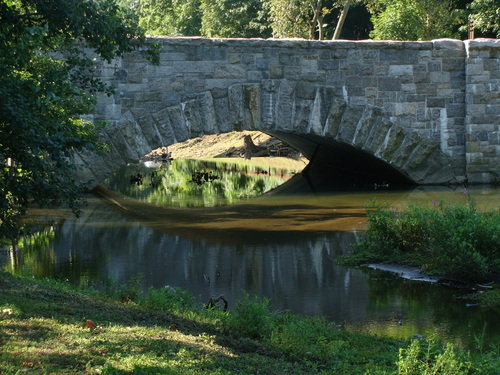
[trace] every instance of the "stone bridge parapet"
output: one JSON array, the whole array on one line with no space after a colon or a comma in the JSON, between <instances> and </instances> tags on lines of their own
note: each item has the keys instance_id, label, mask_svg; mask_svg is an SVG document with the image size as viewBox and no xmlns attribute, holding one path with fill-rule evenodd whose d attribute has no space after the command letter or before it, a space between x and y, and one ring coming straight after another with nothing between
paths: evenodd
<instances>
[{"instance_id":1,"label":"stone bridge parapet","mask_svg":"<svg viewBox=\"0 0 500 375\"><path fill-rule=\"evenodd\" d=\"M178 38L157 37L153 39L161 46L160 66L154 66L139 52L131 53L99 68L97 75L117 89L114 96L100 98L96 112L90 118L109 122L101 136L110 144L110 153L102 155L88 153L76 155L76 161L82 165L81 177L101 181L120 166L137 160L152 149L204 135L239 130L261 130L284 140L297 148L318 166L332 166L340 177L350 175L352 171L375 178L403 180L419 184L436 184L457 183L466 175L471 183L490 183L496 181L500 173L500 40L479 40L461 41L448 39L420 42L372 41L326 41L235 39Z\"/></svg>"}]
</instances>

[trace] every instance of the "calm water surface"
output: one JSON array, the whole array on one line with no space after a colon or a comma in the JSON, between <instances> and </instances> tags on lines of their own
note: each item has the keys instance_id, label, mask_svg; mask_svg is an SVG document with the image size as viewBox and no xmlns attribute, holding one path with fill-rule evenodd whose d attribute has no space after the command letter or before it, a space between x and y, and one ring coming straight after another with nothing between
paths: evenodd
<instances>
[{"instance_id":1,"label":"calm water surface","mask_svg":"<svg viewBox=\"0 0 500 375\"><path fill-rule=\"evenodd\" d=\"M467 292L437 285L398 279L391 274L365 269L350 269L336 264L336 258L350 249L364 226L357 216L350 223L350 230L346 231L345 220L341 231L333 227L330 232L254 232L249 236L228 239L222 231L217 239L211 236L209 240L177 235L152 229L147 222L132 221L97 198L91 197L81 217L77 219L63 211L38 211L33 214L43 221L52 223L53 236L38 246L8 254L5 267L15 272L67 279L76 283L101 282L110 276L122 283L139 274L143 275L144 286L162 287L166 285L185 288L205 302L210 298L223 294L232 308L244 290L251 294L269 298L272 308L276 310L288 309L308 315L323 315L350 329L399 338L408 338L415 334L429 335L434 334L464 346L473 345L475 336L484 335L486 343L500 344L500 310L470 305L471 301L462 298ZM348 207L361 208L374 197L402 206L409 201L431 202L435 200L466 201L462 189L435 188L400 192L375 191L345 194L303 195L255 198L277 206L285 204L318 207ZM500 190L476 188L470 190L481 206L497 207L500 200Z\"/></svg>"}]
</instances>

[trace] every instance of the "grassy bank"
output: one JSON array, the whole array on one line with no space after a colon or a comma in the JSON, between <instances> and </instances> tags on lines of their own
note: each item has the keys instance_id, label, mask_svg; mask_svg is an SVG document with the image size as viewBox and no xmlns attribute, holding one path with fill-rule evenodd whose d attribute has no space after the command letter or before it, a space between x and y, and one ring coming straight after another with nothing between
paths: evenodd
<instances>
[{"instance_id":1,"label":"grassy bank","mask_svg":"<svg viewBox=\"0 0 500 375\"><path fill-rule=\"evenodd\" d=\"M466 354L425 340L404 342L348 332L321 318L308 318L288 313L277 314L269 310L267 301L246 296L227 313L217 305L211 310L196 303L192 296L181 290L168 288L152 289L144 294L140 293L137 280L123 286L110 285L105 291L77 289L65 283L27 278L18 278L0 272L0 374L30 373L34 374L321 374L497 374L500 364L496 353Z\"/></svg>"},{"instance_id":2,"label":"grassy bank","mask_svg":"<svg viewBox=\"0 0 500 375\"><path fill-rule=\"evenodd\" d=\"M474 200L470 195L467 204L450 204L444 201L432 203L428 205L418 204L409 204L406 209L399 211L391 208L390 203L372 202L367 208L368 226L362 241L358 245L350 260L351 263L379 262L409 264L421 267L427 273L441 276L446 279L465 284L498 282L500 273L500 209L486 211L478 209Z\"/></svg>"}]
</instances>

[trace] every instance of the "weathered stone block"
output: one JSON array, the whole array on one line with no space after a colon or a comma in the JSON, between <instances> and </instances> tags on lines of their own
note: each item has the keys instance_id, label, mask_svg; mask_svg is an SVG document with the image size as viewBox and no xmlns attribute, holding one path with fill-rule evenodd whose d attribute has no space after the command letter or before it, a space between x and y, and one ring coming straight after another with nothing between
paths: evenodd
<instances>
[{"instance_id":1,"label":"weathered stone block","mask_svg":"<svg viewBox=\"0 0 500 375\"><path fill-rule=\"evenodd\" d=\"M500 42L474 40L470 41L442 40L428 42L340 41L209 39L195 38L154 38L162 45L161 66L151 66L140 53L128 54L124 60L118 59L111 65L103 64L99 71L104 80L117 85L117 95L99 102L95 119L107 119L117 123L143 127L142 139L151 147L160 142L178 141L212 132L248 129L278 130L282 132L324 135L330 142L332 137L367 152L373 152L372 145L380 149L378 157L407 174L416 181L437 182L439 173L448 176L438 153L445 151L453 157L453 168L465 170L465 146L478 147L473 165L468 169L479 176L492 165L491 160L498 158L500 95ZM121 142L132 142L134 148L142 149L141 135L132 131L126 135L139 140L108 136ZM123 146L127 159L134 153ZM378 112L371 109L368 103L379 107ZM469 130L464 138L464 128ZM435 137L437 142L429 143Z\"/></svg>"},{"instance_id":2,"label":"weathered stone block","mask_svg":"<svg viewBox=\"0 0 500 375\"><path fill-rule=\"evenodd\" d=\"M440 83L449 83L450 81L450 74L451 73L442 71L440 72L430 72L430 82L435 84Z\"/></svg>"},{"instance_id":3,"label":"weathered stone block","mask_svg":"<svg viewBox=\"0 0 500 375\"><path fill-rule=\"evenodd\" d=\"M413 65L390 65L388 71L389 75L394 76L400 76L413 75Z\"/></svg>"},{"instance_id":4,"label":"weathered stone block","mask_svg":"<svg viewBox=\"0 0 500 375\"><path fill-rule=\"evenodd\" d=\"M436 108L434 107L440 108L444 108L446 104L446 102L445 98L434 98L431 97L427 98L427 107L430 108Z\"/></svg>"},{"instance_id":5,"label":"weathered stone block","mask_svg":"<svg viewBox=\"0 0 500 375\"><path fill-rule=\"evenodd\" d=\"M379 91L397 91L401 90L401 83L399 79L398 78L390 77L379 77L378 79L378 83Z\"/></svg>"},{"instance_id":6,"label":"weathered stone block","mask_svg":"<svg viewBox=\"0 0 500 375\"><path fill-rule=\"evenodd\" d=\"M394 112L396 116L409 115L415 115L416 113L416 104L414 103L395 103Z\"/></svg>"}]
</instances>

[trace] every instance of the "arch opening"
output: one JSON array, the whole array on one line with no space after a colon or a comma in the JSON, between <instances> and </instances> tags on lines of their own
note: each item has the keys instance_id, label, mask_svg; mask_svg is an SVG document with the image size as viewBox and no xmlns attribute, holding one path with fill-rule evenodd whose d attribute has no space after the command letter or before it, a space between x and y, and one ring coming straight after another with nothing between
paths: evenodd
<instances>
[{"instance_id":1,"label":"arch opening","mask_svg":"<svg viewBox=\"0 0 500 375\"><path fill-rule=\"evenodd\" d=\"M276 138L259 131L246 131L213 134L189 139L183 142L157 148L135 161L118 169L102 183L108 189L146 202L173 207L210 207L231 204L247 199L257 197L275 189L302 171L308 161L296 158L300 154ZM253 136L257 144L251 143L255 148L247 158L247 138Z\"/></svg>"},{"instance_id":2,"label":"arch opening","mask_svg":"<svg viewBox=\"0 0 500 375\"><path fill-rule=\"evenodd\" d=\"M310 161L301 174L302 178L308 186L316 191L325 191L343 189L402 188L417 185L415 181L392 166L366 151L336 140L309 134L309 135L279 132L267 132L271 135L289 144L300 152Z\"/></svg>"}]
</instances>

